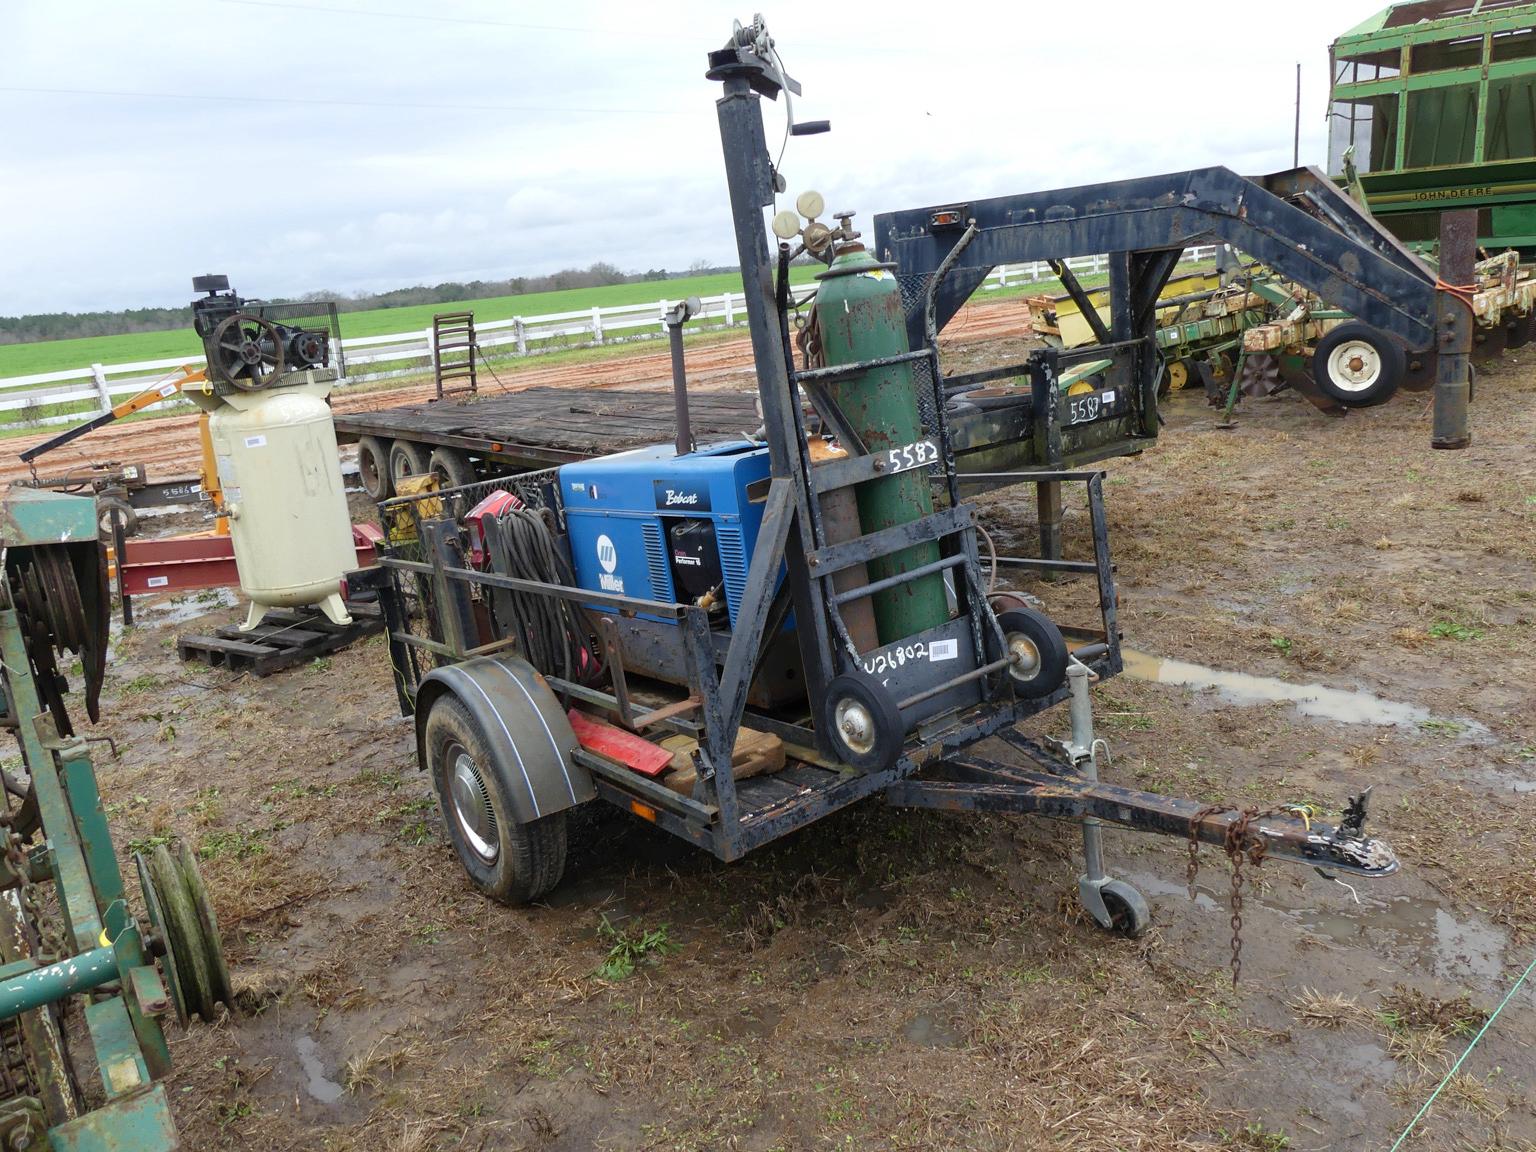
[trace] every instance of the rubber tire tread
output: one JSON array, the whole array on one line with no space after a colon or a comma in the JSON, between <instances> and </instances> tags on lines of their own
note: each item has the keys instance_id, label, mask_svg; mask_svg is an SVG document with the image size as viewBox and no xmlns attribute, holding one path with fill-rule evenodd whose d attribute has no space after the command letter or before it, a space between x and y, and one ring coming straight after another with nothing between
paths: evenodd
<instances>
[{"instance_id":1,"label":"rubber tire tread","mask_svg":"<svg viewBox=\"0 0 1536 1152\"><path fill-rule=\"evenodd\" d=\"M1319 389L1333 401L1347 408L1365 408L1385 403L1395 394L1406 376L1407 354L1403 348L1377 329L1356 320L1337 326L1320 339L1314 351L1311 364L1313 379ZM1382 360L1382 374L1371 387L1363 392L1350 392L1340 389L1330 381L1327 370L1328 359L1335 348L1351 339L1358 339L1373 346Z\"/></svg>"},{"instance_id":2,"label":"rubber tire tread","mask_svg":"<svg viewBox=\"0 0 1536 1152\"><path fill-rule=\"evenodd\" d=\"M863 771L878 771L887 768L899 758L904 748L906 727L896 701L885 687L868 676L856 673L848 673L833 678L827 687L822 718L831 746L846 763ZM848 749L836 729L835 719L837 703L848 697L861 700L869 710L876 729L876 744L867 753L857 754Z\"/></svg>"},{"instance_id":3,"label":"rubber tire tread","mask_svg":"<svg viewBox=\"0 0 1536 1152\"><path fill-rule=\"evenodd\" d=\"M430 453L426 446L404 440L396 440L391 445L388 458L391 489L395 489L398 478L396 465L398 457L403 457L409 464L409 476L418 476L428 473L430 466Z\"/></svg>"},{"instance_id":4,"label":"rubber tire tread","mask_svg":"<svg viewBox=\"0 0 1536 1152\"><path fill-rule=\"evenodd\" d=\"M1018 607L1000 614L996 618L1005 638L1012 633L1022 633L1034 643L1040 658L1041 670L1034 679L1024 681L1013 676L1009 670L1005 670L1006 681L1017 695L1026 699L1038 699L1049 695L1057 690L1065 680L1069 659L1068 649L1065 640L1056 624L1047 615L1027 607Z\"/></svg>"},{"instance_id":5,"label":"rubber tire tread","mask_svg":"<svg viewBox=\"0 0 1536 1152\"><path fill-rule=\"evenodd\" d=\"M459 488L475 483L478 479L465 453L458 449L449 447L439 447L432 451L429 460L429 469L440 474L439 488Z\"/></svg>"},{"instance_id":6,"label":"rubber tire tread","mask_svg":"<svg viewBox=\"0 0 1536 1152\"><path fill-rule=\"evenodd\" d=\"M391 472L390 441L375 436L361 436L358 441L358 462L363 486L370 499L379 502L389 498L393 491L393 481ZM370 482L365 462L365 453L372 457L375 467L376 481Z\"/></svg>"},{"instance_id":7,"label":"rubber tire tread","mask_svg":"<svg viewBox=\"0 0 1536 1152\"><path fill-rule=\"evenodd\" d=\"M567 855L567 817L565 809L528 823L517 823L512 813L504 769L492 756L481 731L463 704L453 695L443 695L432 703L424 731L427 761L447 835L468 877L481 892L503 904L516 905L534 902L555 888L563 877ZM458 741L474 761L490 791L500 850L496 865L488 869L461 840L448 788L447 766L437 760L450 738Z\"/></svg>"}]
</instances>

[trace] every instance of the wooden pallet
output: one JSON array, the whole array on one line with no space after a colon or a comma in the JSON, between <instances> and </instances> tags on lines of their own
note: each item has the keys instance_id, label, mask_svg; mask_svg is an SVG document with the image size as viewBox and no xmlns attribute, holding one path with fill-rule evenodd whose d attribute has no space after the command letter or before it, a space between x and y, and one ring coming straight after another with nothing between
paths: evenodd
<instances>
[{"instance_id":1,"label":"wooden pallet","mask_svg":"<svg viewBox=\"0 0 1536 1152\"><path fill-rule=\"evenodd\" d=\"M184 660L197 660L210 666L249 672L261 678L338 650L383 629L382 611L376 602L347 601L347 608L354 621L349 625L336 625L315 609L270 608L255 629L244 631L233 625L217 628L212 635L184 635L177 638L178 655Z\"/></svg>"}]
</instances>

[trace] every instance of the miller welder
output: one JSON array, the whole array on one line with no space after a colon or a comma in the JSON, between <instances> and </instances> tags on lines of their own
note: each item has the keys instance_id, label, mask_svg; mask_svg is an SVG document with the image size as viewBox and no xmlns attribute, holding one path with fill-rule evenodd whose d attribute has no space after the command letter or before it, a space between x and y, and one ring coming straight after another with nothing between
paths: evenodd
<instances>
[{"instance_id":1,"label":"miller welder","mask_svg":"<svg viewBox=\"0 0 1536 1152\"><path fill-rule=\"evenodd\" d=\"M763 515L763 502L770 470L769 448L743 440L708 445L679 456L672 445L660 445L567 465L559 469L559 485L576 585L594 591L668 603L686 603L706 609L723 649L736 622ZM618 623L627 669L670 680L682 645L674 621L641 612ZM770 637L770 663L761 676L757 699L763 704L778 704L805 694L794 644Z\"/></svg>"}]
</instances>

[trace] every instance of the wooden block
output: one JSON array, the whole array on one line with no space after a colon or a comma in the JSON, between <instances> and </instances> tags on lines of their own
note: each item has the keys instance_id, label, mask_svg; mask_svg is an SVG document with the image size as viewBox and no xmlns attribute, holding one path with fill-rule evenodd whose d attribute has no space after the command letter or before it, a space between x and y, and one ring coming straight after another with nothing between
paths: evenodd
<instances>
[{"instance_id":1,"label":"wooden block","mask_svg":"<svg viewBox=\"0 0 1536 1152\"><path fill-rule=\"evenodd\" d=\"M761 774L777 772L784 767L786 757L782 740L774 735L744 728L739 731L737 742L733 751L732 774L737 781ZM696 768L692 759L692 753L699 743L690 737L676 736L663 741L661 745L674 751L670 768L663 780L667 787L678 793L691 796L697 779Z\"/></svg>"}]
</instances>

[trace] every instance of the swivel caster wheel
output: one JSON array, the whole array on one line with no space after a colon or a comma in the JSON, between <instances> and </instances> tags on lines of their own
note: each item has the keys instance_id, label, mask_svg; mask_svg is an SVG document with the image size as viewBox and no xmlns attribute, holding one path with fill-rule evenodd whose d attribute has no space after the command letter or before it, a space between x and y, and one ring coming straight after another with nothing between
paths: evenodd
<instances>
[{"instance_id":1,"label":"swivel caster wheel","mask_svg":"<svg viewBox=\"0 0 1536 1152\"><path fill-rule=\"evenodd\" d=\"M1082 876L1079 880L1080 901L1100 927L1115 934L1131 938L1141 936L1151 924L1151 914L1149 906L1137 888L1123 881L1112 879L1094 881Z\"/></svg>"}]
</instances>

